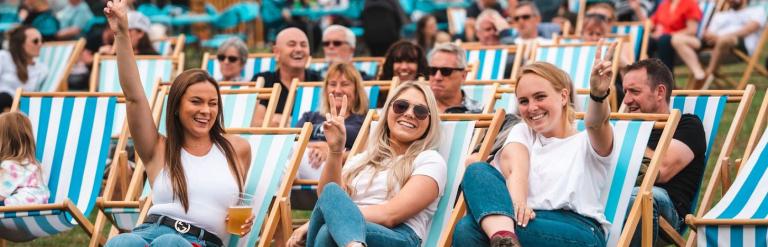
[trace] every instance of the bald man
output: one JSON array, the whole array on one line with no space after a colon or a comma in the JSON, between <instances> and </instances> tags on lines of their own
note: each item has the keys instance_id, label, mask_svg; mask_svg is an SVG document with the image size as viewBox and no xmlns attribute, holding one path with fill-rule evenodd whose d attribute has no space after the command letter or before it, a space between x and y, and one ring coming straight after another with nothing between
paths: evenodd
<instances>
[{"instance_id":1,"label":"bald man","mask_svg":"<svg viewBox=\"0 0 768 247\"><path fill-rule=\"evenodd\" d=\"M273 52L277 61L278 70L264 72L254 75L251 81L256 81L258 77L263 77L265 81L264 88L272 88L276 83L280 85L282 89L280 93L275 113L270 121L270 126L277 127L282 116L292 81L295 77L300 81L320 81L323 79L318 72L306 69L306 65L310 56L310 51L308 39L305 33L297 28L287 28L278 33L275 43L273 47ZM265 107L257 107L254 116L253 126L260 126L266 112L267 101L261 101L260 104Z\"/></svg>"}]
</instances>

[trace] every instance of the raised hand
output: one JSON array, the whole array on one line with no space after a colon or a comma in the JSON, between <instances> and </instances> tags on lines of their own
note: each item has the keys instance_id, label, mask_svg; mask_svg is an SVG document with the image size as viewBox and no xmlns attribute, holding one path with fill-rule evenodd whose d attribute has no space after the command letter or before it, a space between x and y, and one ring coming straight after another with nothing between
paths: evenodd
<instances>
[{"instance_id":1,"label":"raised hand","mask_svg":"<svg viewBox=\"0 0 768 247\"><path fill-rule=\"evenodd\" d=\"M347 99L346 95L343 96L342 105L340 111L337 112L337 108L335 104L335 95L329 94L330 112L326 114L326 120L323 124L324 133L329 149L329 153L339 153L343 152L346 138L345 117L347 110Z\"/></svg>"},{"instance_id":2,"label":"raised hand","mask_svg":"<svg viewBox=\"0 0 768 247\"><path fill-rule=\"evenodd\" d=\"M612 42L604 56L602 55L603 39L598 42L597 50L590 80L590 89L591 94L599 96L606 95L610 87L611 81L613 77L612 62L614 52L618 43Z\"/></svg>"},{"instance_id":3,"label":"raised hand","mask_svg":"<svg viewBox=\"0 0 768 247\"><path fill-rule=\"evenodd\" d=\"M128 29L127 18L128 8L126 0L112 0L108 1L104 9L104 13L109 23L110 28L117 33L127 33Z\"/></svg>"}]
</instances>

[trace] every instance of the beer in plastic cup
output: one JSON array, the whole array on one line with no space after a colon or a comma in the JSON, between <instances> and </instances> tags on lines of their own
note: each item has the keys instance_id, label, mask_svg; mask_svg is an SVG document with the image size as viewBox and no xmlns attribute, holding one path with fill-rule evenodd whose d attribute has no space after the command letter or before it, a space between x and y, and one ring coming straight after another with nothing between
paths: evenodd
<instances>
[{"instance_id":1,"label":"beer in plastic cup","mask_svg":"<svg viewBox=\"0 0 768 247\"><path fill-rule=\"evenodd\" d=\"M236 203L228 208L228 212L229 220L227 223L227 231L232 234L240 235L242 231L241 226L245 224L246 220L252 215L252 202L253 196L249 194L245 193L237 193L232 196L236 197Z\"/></svg>"}]
</instances>

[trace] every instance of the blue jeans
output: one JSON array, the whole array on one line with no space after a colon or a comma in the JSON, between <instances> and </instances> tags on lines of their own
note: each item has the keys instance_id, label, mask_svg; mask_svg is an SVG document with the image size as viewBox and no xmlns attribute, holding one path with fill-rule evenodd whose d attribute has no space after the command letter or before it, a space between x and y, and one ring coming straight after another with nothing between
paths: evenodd
<instances>
[{"instance_id":1,"label":"blue jeans","mask_svg":"<svg viewBox=\"0 0 768 247\"><path fill-rule=\"evenodd\" d=\"M655 243L657 239L659 228L658 218L660 214L673 227L679 232L682 232L681 226L683 226L684 218L679 217L674 205L666 190L662 188L653 186L652 190L653 200L653 225L652 229L653 233L653 243ZM640 222L633 236L630 246L641 246L641 230L642 222ZM627 210L627 216L634 202L640 187L635 187L631 196L629 207Z\"/></svg>"},{"instance_id":2,"label":"blue jeans","mask_svg":"<svg viewBox=\"0 0 768 247\"><path fill-rule=\"evenodd\" d=\"M144 223L134 228L132 232L120 234L112 238L106 243L105 247L137 247L149 246L153 247L157 246L168 247L193 247L192 243L205 247L220 247L212 242L205 241L198 237L190 234L179 234L174 228L156 223Z\"/></svg>"},{"instance_id":3,"label":"blue jeans","mask_svg":"<svg viewBox=\"0 0 768 247\"><path fill-rule=\"evenodd\" d=\"M513 208L504 177L493 167L486 163L476 163L469 166L466 171L462 183L468 214L457 223L453 236L453 246L489 246L490 241L486 233L482 230L480 223L483 218L490 215L503 215L514 219ZM527 227L515 226L515 231L520 241L522 246L606 246L605 234L599 223L592 219L567 210L535 210L536 218L528 223Z\"/></svg>"},{"instance_id":4,"label":"blue jeans","mask_svg":"<svg viewBox=\"0 0 768 247\"><path fill-rule=\"evenodd\" d=\"M384 246L408 246L419 247L421 241L419 237L411 228L404 224L400 224L392 228L388 228L378 224L365 221L358 207L340 186L334 183L330 183L325 185L312 213L307 236L307 247L320 246L345 246L352 242L360 242L369 247Z\"/></svg>"}]
</instances>

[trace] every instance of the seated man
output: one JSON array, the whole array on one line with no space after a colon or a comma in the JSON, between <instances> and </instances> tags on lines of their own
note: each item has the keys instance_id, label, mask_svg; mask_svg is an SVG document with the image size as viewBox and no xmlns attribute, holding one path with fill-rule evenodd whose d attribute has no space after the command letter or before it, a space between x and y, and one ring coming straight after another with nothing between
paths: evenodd
<instances>
[{"instance_id":1,"label":"seated man","mask_svg":"<svg viewBox=\"0 0 768 247\"><path fill-rule=\"evenodd\" d=\"M481 45L492 46L490 45L510 44L514 44L514 32L510 27L506 20L496 11L492 9L486 9L478 16L475 25L477 39Z\"/></svg>"},{"instance_id":2,"label":"seated man","mask_svg":"<svg viewBox=\"0 0 768 247\"><path fill-rule=\"evenodd\" d=\"M435 46L428 56L429 70L429 83L437 101L440 113L481 113L484 105L468 97L461 88L467 76L466 68L467 64L465 57L466 55L464 49L453 43L448 43Z\"/></svg>"},{"instance_id":3,"label":"seated man","mask_svg":"<svg viewBox=\"0 0 768 247\"><path fill-rule=\"evenodd\" d=\"M692 35L679 34L672 37L672 44L680 57L690 69L695 80L693 85L688 88L699 89L708 86L714 79L714 75L724 54L727 54L731 48L738 45L740 49L744 50L751 55L758 45L762 30L766 23L766 14L762 6L757 6L747 7L743 0L729 0L728 2L731 9L715 13L703 35L703 41ZM702 41L704 46L714 47L709 63L706 70L703 69L697 55L697 50L702 48Z\"/></svg>"},{"instance_id":4,"label":"seated man","mask_svg":"<svg viewBox=\"0 0 768 247\"><path fill-rule=\"evenodd\" d=\"M653 199L654 218L653 235L656 241L658 234L658 216L663 217L673 227L679 231L685 226L684 217L689 213L704 174L706 161L705 157L706 147L705 133L701 120L694 114L682 114L672 140L661 161L659 173L652 191ZM625 94L624 101L630 113L657 113L668 114L670 110L670 99L673 80L672 73L660 60L653 58L639 61L626 67L623 82ZM644 157L648 158L652 157L661 135L661 130L653 130ZM632 246L639 246L641 240L640 233L640 227L638 227L632 240ZM638 191L636 187L631 198L630 206L634 201ZM644 177L644 169L641 169L641 175L637 180L639 185Z\"/></svg>"},{"instance_id":5,"label":"seated man","mask_svg":"<svg viewBox=\"0 0 768 247\"><path fill-rule=\"evenodd\" d=\"M356 38L353 32L349 28L339 25L330 25L323 33L322 42L325 61L328 63L326 67L335 62L342 62L346 63L350 62L354 56L356 45ZM368 75L363 71L358 71L364 80L371 80L373 75ZM326 73L325 71L321 71L322 75Z\"/></svg>"},{"instance_id":6,"label":"seated man","mask_svg":"<svg viewBox=\"0 0 768 247\"><path fill-rule=\"evenodd\" d=\"M527 45L531 45L536 42L540 44L548 44L552 42L551 38L553 33L560 32L559 27L555 24L551 24L552 28L540 28L541 18L539 11L535 4L531 2L521 2L514 8L513 17L514 25L517 31L517 36L514 40L515 44L519 45L523 44ZM529 54L524 54L524 57L529 57ZM529 53L530 53L531 49L527 49Z\"/></svg>"}]
</instances>

